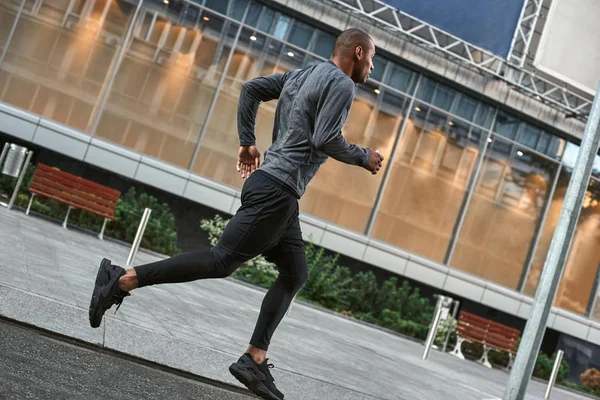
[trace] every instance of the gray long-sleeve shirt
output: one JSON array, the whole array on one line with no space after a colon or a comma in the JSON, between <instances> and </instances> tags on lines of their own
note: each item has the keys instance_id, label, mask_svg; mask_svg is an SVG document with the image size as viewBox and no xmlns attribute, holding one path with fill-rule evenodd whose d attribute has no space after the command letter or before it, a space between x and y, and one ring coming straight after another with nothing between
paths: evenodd
<instances>
[{"instance_id":1,"label":"gray long-sleeve shirt","mask_svg":"<svg viewBox=\"0 0 600 400\"><path fill-rule=\"evenodd\" d=\"M364 167L368 165L370 159L369 150L348 143L342 135L341 130L346 120L355 94L355 83L330 60L317 65L284 73L255 78L243 84L238 105L238 130L241 146L255 144L255 119L260 103L275 99L279 99L276 109L273 130L272 144L264 154L264 161L259 169L274 176L289 186L300 197L304 194L307 185L324 162L330 157L345 163Z\"/></svg>"}]
</instances>

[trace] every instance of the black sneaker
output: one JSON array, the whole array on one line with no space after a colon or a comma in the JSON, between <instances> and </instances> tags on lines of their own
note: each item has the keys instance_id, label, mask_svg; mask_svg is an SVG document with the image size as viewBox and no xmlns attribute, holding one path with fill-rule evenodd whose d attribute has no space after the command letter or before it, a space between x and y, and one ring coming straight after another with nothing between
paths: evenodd
<instances>
[{"instance_id":1,"label":"black sneaker","mask_svg":"<svg viewBox=\"0 0 600 400\"><path fill-rule=\"evenodd\" d=\"M99 327L103 316L106 310L110 309L112 305L117 304L116 312L120 306L124 298L130 295L130 293L119 289L118 286L119 278L125 274L125 270L118 266L112 265L110 260L104 258L100 264L97 274L89 309L89 315L90 323L93 328Z\"/></svg>"},{"instance_id":2,"label":"black sneaker","mask_svg":"<svg viewBox=\"0 0 600 400\"><path fill-rule=\"evenodd\" d=\"M257 364L252 358L248 352L241 356L237 362L232 364L229 368L232 375L242 383L253 393L264 399L273 400L284 400L284 395L275 386L273 377L268 369L273 368L273 364L267 364L268 359L261 364Z\"/></svg>"}]
</instances>

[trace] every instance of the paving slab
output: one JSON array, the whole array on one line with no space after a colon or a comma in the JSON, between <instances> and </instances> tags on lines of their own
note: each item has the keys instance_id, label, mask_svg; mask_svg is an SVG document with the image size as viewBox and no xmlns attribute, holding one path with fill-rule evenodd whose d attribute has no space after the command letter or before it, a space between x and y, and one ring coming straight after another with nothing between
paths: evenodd
<instances>
[{"instance_id":1,"label":"paving slab","mask_svg":"<svg viewBox=\"0 0 600 400\"><path fill-rule=\"evenodd\" d=\"M133 291L116 313L111 308L99 329L89 328L87 309L98 263L105 256L122 265L129 254L129 246L109 240L100 241L95 235L74 229L65 229L58 223L33 215L25 216L23 211L0 208L0 224L5 232L0 243L0 316L19 321L117 351L241 387L226 370L245 349L252 333L265 291L231 279L210 280L152 286ZM474 362L460 360L447 354L432 350L427 360L422 361L423 344L297 301L273 337L269 357L275 367L272 371L277 383L288 399L490 400L501 398L509 374L499 370L490 370ZM532 380L526 400L540 400L544 398L545 384ZM579 400L587 398L557 387L552 393L555 400ZM165 257L140 250L135 261L136 265L155 261Z\"/></svg>"}]
</instances>

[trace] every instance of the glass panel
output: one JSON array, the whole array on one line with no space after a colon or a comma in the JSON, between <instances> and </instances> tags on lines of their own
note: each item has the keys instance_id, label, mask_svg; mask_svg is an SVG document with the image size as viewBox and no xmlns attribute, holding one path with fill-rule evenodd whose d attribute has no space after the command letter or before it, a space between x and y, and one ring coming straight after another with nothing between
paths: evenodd
<instances>
[{"instance_id":1,"label":"glass panel","mask_svg":"<svg viewBox=\"0 0 600 400\"><path fill-rule=\"evenodd\" d=\"M314 29L308 25L299 21L295 21L288 38L288 42L301 48L306 49L308 46L313 35Z\"/></svg>"},{"instance_id":2,"label":"glass panel","mask_svg":"<svg viewBox=\"0 0 600 400\"><path fill-rule=\"evenodd\" d=\"M0 56L3 52L18 11L20 5L20 1L4 1L0 3ZM0 93L2 93L4 86L4 81L0 75Z\"/></svg>"},{"instance_id":3,"label":"glass panel","mask_svg":"<svg viewBox=\"0 0 600 400\"><path fill-rule=\"evenodd\" d=\"M417 104L407 122L406 129L402 133L397 153L393 163L389 179L373 229L373 237L439 262L443 262L466 190L467 183L474 169L483 139L482 132L468 124L454 122L450 126L448 114L436 111L423 104Z\"/></svg>"},{"instance_id":4,"label":"glass panel","mask_svg":"<svg viewBox=\"0 0 600 400\"><path fill-rule=\"evenodd\" d=\"M555 305L580 314L585 314L593 289L600 262L600 184L593 178L589 184L570 250L555 300ZM525 283L524 294L534 296L546 258L570 180L575 158L578 150L577 146L570 144L565 154L565 165L561 171L550 207L542 231L529 274Z\"/></svg>"},{"instance_id":5,"label":"glass panel","mask_svg":"<svg viewBox=\"0 0 600 400\"><path fill-rule=\"evenodd\" d=\"M271 9L268 7L263 7L263 10L261 14L257 28L261 31L266 33L270 33L273 22L275 18L275 11Z\"/></svg>"},{"instance_id":6,"label":"glass panel","mask_svg":"<svg viewBox=\"0 0 600 400\"><path fill-rule=\"evenodd\" d=\"M469 121L472 121L474 116L477 109L478 102L474 99L467 95L461 94L457 102L454 111L453 109L453 113Z\"/></svg>"},{"instance_id":7,"label":"glass panel","mask_svg":"<svg viewBox=\"0 0 600 400\"><path fill-rule=\"evenodd\" d=\"M496 120L494 130L497 134L498 133L503 136L514 140L518 131L521 121L518 119L502 111L499 111Z\"/></svg>"},{"instance_id":8,"label":"glass panel","mask_svg":"<svg viewBox=\"0 0 600 400\"><path fill-rule=\"evenodd\" d=\"M457 268L513 289L517 288L536 227L546 202L549 191L557 170L557 164L509 143L495 134L485 156L481 171L450 265Z\"/></svg>"},{"instance_id":9,"label":"glass panel","mask_svg":"<svg viewBox=\"0 0 600 400\"><path fill-rule=\"evenodd\" d=\"M579 154L580 146L571 142L567 142L564 149L562 156L562 162L568 170L572 170L575 166L576 161ZM600 156L596 155L594 161L592 168L592 176L600 179Z\"/></svg>"},{"instance_id":10,"label":"glass panel","mask_svg":"<svg viewBox=\"0 0 600 400\"><path fill-rule=\"evenodd\" d=\"M222 18L209 12L202 13L202 19L187 17L195 13L172 13L156 12L156 19L150 30L149 41L136 36L119 69L96 133L100 137L107 139L184 168L188 167L227 56L235 29L237 25L224 22ZM226 28L229 36L225 39L223 32ZM150 7L147 12L154 13ZM234 60L232 68L236 65Z\"/></svg>"},{"instance_id":11,"label":"glass panel","mask_svg":"<svg viewBox=\"0 0 600 400\"><path fill-rule=\"evenodd\" d=\"M438 83L436 87L435 94L433 100L433 104L438 107L445 110L450 111L454 100L457 93L456 91L448 87Z\"/></svg>"},{"instance_id":12,"label":"glass panel","mask_svg":"<svg viewBox=\"0 0 600 400\"><path fill-rule=\"evenodd\" d=\"M548 151L552 136L551 134L545 132L541 132L541 135L538 142L535 147L536 149L537 150L545 154L550 155Z\"/></svg>"},{"instance_id":13,"label":"glass panel","mask_svg":"<svg viewBox=\"0 0 600 400\"><path fill-rule=\"evenodd\" d=\"M331 57L336 38L336 37L326 32L318 31L316 40L314 44L313 53L314 53L328 60Z\"/></svg>"},{"instance_id":14,"label":"glass panel","mask_svg":"<svg viewBox=\"0 0 600 400\"><path fill-rule=\"evenodd\" d=\"M280 40L285 40L288 29L292 21L290 17L283 15L279 15L276 22L272 33L274 37Z\"/></svg>"},{"instance_id":15,"label":"glass panel","mask_svg":"<svg viewBox=\"0 0 600 400\"><path fill-rule=\"evenodd\" d=\"M251 26L256 26L259 20L263 7L262 5L256 3L252 3L249 10L248 14L244 23ZM241 21L244 15L248 2L248 0L235 0L232 7L230 11L231 17L237 20L237 21Z\"/></svg>"},{"instance_id":16,"label":"glass panel","mask_svg":"<svg viewBox=\"0 0 600 400\"><path fill-rule=\"evenodd\" d=\"M93 8L87 9L81 18L70 13L63 26L67 3L45 1L41 3L45 15L23 15L18 25L8 51L7 57L0 71L0 100L83 131L89 131L93 122L95 108L100 100L100 94L120 49L129 23L135 9L128 1L97 0Z\"/></svg>"},{"instance_id":17,"label":"glass panel","mask_svg":"<svg viewBox=\"0 0 600 400\"><path fill-rule=\"evenodd\" d=\"M560 159L563 153L565 147L567 143L565 140L558 137L550 133L546 132L541 132L540 138L536 145L536 149L540 152L545 154L551 157L556 159Z\"/></svg>"},{"instance_id":18,"label":"glass panel","mask_svg":"<svg viewBox=\"0 0 600 400\"><path fill-rule=\"evenodd\" d=\"M376 55L373 59L374 68L370 76L370 78L381 82L385 69L386 66L388 62L386 59L378 55ZM335 38L334 41L335 43Z\"/></svg>"},{"instance_id":19,"label":"glass panel","mask_svg":"<svg viewBox=\"0 0 600 400\"><path fill-rule=\"evenodd\" d=\"M211 115L206 134L202 142L193 168L194 172L239 189L243 186L243 181L235 168L239 146L239 139L237 127L237 110L240 90L243 82L258 76L262 76L276 72L284 72L297 67L295 63L305 58L305 53L294 50L294 58L283 53L288 53L288 48L273 40L249 30L244 29L227 73L227 77L220 93L214 110ZM263 155L271 143L274 115L277 101L262 103L257 114L255 130L257 146ZM255 36L257 40L249 40L250 36Z\"/></svg>"},{"instance_id":20,"label":"glass panel","mask_svg":"<svg viewBox=\"0 0 600 400\"><path fill-rule=\"evenodd\" d=\"M558 306L577 313L584 314L593 289L600 260L600 186L597 181L590 181L567 261L554 304ZM562 171L559 180L540 239L524 291L526 295L534 296L560 213L571 176L570 171Z\"/></svg>"},{"instance_id":21,"label":"glass panel","mask_svg":"<svg viewBox=\"0 0 600 400\"><path fill-rule=\"evenodd\" d=\"M207 0L206 3L206 7L207 7L215 11L224 15L228 14L227 13L229 2L231 0Z\"/></svg>"},{"instance_id":22,"label":"glass panel","mask_svg":"<svg viewBox=\"0 0 600 400\"><path fill-rule=\"evenodd\" d=\"M434 81L426 77L422 77L421 81L417 95L417 98L424 101L424 102L431 103L435 89L436 85Z\"/></svg>"},{"instance_id":23,"label":"glass panel","mask_svg":"<svg viewBox=\"0 0 600 400\"><path fill-rule=\"evenodd\" d=\"M392 64L391 67L388 84L393 87L406 93L412 93L414 85L414 79L415 73L407 68L396 64Z\"/></svg>"},{"instance_id":24,"label":"glass panel","mask_svg":"<svg viewBox=\"0 0 600 400\"><path fill-rule=\"evenodd\" d=\"M300 203L301 211L318 217L355 231L364 232L383 176L382 172L374 176L363 168L352 166L330 159L321 168L310 184ZM403 119L408 102L404 96L384 91L378 96L382 96L378 110L375 105L378 99L372 90L360 85L343 131L344 136L348 142L367 148L379 149L385 159L389 160L393 145Z\"/></svg>"},{"instance_id":25,"label":"glass panel","mask_svg":"<svg viewBox=\"0 0 600 400\"><path fill-rule=\"evenodd\" d=\"M540 135L540 129L527 123L523 123L522 128L519 134L518 142L530 148L535 149Z\"/></svg>"},{"instance_id":26,"label":"glass panel","mask_svg":"<svg viewBox=\"0 0 600 400\"><path fill-rule=\"evenodd\" d=\"M479 105L474 122L479 125L489 129L493 121L494 114L495 108L479 101Z\"/></svg>"}]
</instances>

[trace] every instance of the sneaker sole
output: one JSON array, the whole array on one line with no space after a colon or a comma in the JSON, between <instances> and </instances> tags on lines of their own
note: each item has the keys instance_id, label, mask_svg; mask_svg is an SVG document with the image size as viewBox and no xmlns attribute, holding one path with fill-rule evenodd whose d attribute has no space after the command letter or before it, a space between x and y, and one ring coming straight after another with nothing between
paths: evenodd
<instances>
[{"instance_id":1,"label":"sneaker sole","mask_svg":"<svg viewBox=\"0 0 600 400\"><path fill-rule=\"evenodd\" d=\"M281 399L274 394L263 384L259 381L253 380L251 374L244 370L239 368L234 362L229 368L230 373L239 381L243 384L253 393L264 399L271 400L279 400Z\"/></svg>"},{"instance_id":2,"label":"sneaker sole","mask_svg":"<svg viewBox=\"0 0 600 400\"><path fill-rule=\"evenodd\" d=\"M100 292L102 288L102 282L103 278L102 274L106 274L106 270L105 266L108 262L109 266L111 261L103 258L98 269L93 292L92 297L90 302L89 313L89 318L91 327L96 328L100 326L103 315L100 313L100 309L98 307L97 308L100 296Z\"/></svg>"}]
</instances>

